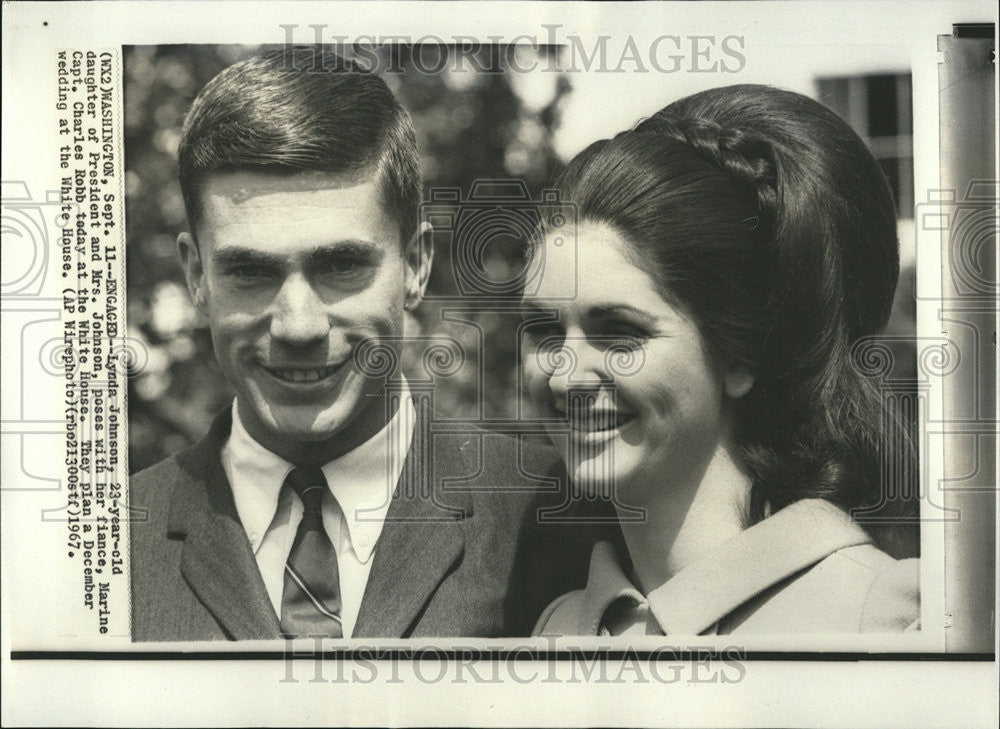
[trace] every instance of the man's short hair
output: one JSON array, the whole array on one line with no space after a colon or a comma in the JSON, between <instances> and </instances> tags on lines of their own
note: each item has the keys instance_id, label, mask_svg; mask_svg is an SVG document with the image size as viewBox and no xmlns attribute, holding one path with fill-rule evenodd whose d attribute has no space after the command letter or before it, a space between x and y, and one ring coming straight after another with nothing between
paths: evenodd
<instances>
[{"instance_id":1,"label":"man's short hair","mask_svg":"<svg viewBox=\"0 0 1000 729\"><path fill-rule=\"evenodd\" d=\"M186 118L179 148L179 176L191 233L197 238L195 229L202 217L202 189L206 176L216 172L249 171L291 174L302 171L345 173L371 172L380 190L387 213L396 219L404 246L417 229L422 187L415 135L411 119L382 79L331 51L317 46L271 51L231 65L214 77L199 93Z\"/></svg>"}]
</instances>

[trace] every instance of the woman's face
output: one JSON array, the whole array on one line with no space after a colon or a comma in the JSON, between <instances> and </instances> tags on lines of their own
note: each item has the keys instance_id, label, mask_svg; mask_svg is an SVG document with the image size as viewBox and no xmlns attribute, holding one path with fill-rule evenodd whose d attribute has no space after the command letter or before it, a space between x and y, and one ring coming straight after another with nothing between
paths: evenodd
<instances>
[{"instance_id":1,"label":"woman's face","mask_svg":"<svg viewBox=\"0 0 1000 729\"><path fill-rule=\"evenodd\" d=\"M611 226L584 221L577 229L576 248L562 236L550 235L532 256L533 290L524 297L522 356L525 385L557 447L563 451L571 478L588 493L622 497L615 502L639 506L652 496L643 490L677 479L699 479L728 425L727 388L735 397L749 389L747 373L733 372L710 356L705 343L691 318L661 296L649 274L627 257L628 243Z\"/></svg>"}]
</instances>

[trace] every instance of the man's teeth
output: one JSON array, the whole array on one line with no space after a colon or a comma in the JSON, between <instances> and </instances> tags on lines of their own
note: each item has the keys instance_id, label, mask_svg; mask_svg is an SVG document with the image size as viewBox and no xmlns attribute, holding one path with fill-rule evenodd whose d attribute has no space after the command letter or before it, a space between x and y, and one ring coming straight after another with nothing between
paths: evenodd
<instances>
[{"instance_id":1,"label":"man's teeth","mask_svg":"<svg viewBox=\"0 0 1000 729\"><path fill-rule=\"evenodd\" d=\"M280 379L292 382L310 382L317 381L333 373L337 369L337 365L318 369L268 369L272 374Z\"/></svg>"}]
</instances>

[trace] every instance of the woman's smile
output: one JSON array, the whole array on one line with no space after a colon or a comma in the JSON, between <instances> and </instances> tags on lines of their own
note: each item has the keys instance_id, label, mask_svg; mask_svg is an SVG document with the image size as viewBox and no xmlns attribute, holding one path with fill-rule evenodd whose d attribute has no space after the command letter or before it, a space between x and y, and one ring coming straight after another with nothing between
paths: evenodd
<instances>
[{"instance_id":1,"label":"woman's smile","mask_svg":"<svg viewBox=\"0 0 1000 729\"><path fill-rule=\"evenodd\" d=\"M618 410L606 410L593 409L589 410L573 410L568 413L568 420L571 430L585 432L608 432L617 430L636 417L635 413L631 413Z\"/></svg>"}]
</instances>

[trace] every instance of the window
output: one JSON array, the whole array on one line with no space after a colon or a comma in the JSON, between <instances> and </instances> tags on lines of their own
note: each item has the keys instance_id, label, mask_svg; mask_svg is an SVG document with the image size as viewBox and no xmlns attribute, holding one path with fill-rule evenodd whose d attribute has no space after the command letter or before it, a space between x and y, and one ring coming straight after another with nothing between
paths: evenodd
<instances>
[{"instance_id":1,"label":"window","mask_svg":"<svg viewBox=\"0 0 1000 729\"><path fill-rule=\"evenodd\" d=\"M913 218L914 197L913 182L912 102L911 76L907 74L879 74L872 75L820 78L817 82L819 100L845 119L867 144L889 179L900 218Z\"/></svg>"}]
</instances>

